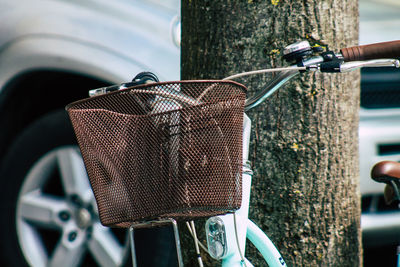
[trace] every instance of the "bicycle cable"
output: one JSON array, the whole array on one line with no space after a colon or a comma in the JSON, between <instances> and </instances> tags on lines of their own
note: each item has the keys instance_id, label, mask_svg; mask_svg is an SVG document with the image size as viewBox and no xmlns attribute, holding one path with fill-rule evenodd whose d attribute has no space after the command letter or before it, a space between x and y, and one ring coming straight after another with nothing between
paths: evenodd
<instances>
[{"instance_id":1,"label":"bicycle cable","mask_svg":"<svg viewBox=\"0 0 400 267\"><path fill-rule=\"evenodd\" d=\"M291 66L291 67L271 68L258 70L246 72L244 72L236 74L223 78L222 80L230 80L241 77L245 76L261 74L265 73L278 72L294 70L302 71L307 70L307 67L303 66L304 67ZM211 86L207 88L197 97L196 101L200 101L209 91L215 87L215 85L211 85Z\"/></svg>"},{"instance_id":2,"label":"bicycle cable","mask_svg":"<svg viewBox=\"0 0 400 267\"><path fill-rule=\"evenodd\" d=\"M245 76L260 74L274 72L278 72L292 70L299 70L299 71L303 70L307 70L307 67L303 66L304 67L295 67L293 66L291 67L274 68L264 69L258 70L240 73L232 75L222 79L223 80L228 80L237 78Z\"/></svg>"},{"instance_id":3,"label":"bicycle cable","mask_svg":"<svg viewBox=\"0 0 400 267\"><path fill-rule=\"evenodd\" d=\"M233 213L234 225L235 234L237 246L239 254L240 254L241 260L244 266L247 267L244 256L240 247L238 233L237 226L236 213Z\"/></svg>"},{"instance_id":4,"label":"bicycle cable","mask_svg":"<svg viewBox=\"0 0 400 267\"><path fill-rule=\"evenodd\" d=\"M202 250L203 248L203 250L208 253L208 251L205 245L200 242L201 241L197 239L198 244ZM189 223L190 222L186 222L186 226L187 226L189 232L194 239L195 237L193 233L192 229Z\"/></svg>"},{"instance_id":5,"label":"bicycle cable","mask_svg":"<svg viewBox=\"0 0 400 267\"><path fill-rule=\"evenodd\" d=\"M202 267L204 266L202 260L199 248L199 243L197 237L194 221L192 221L194 220L190 221L190 224L193 232L193 236L195 243L195 248L197 256L199 266Z\"/></svg>"}]
</instances>

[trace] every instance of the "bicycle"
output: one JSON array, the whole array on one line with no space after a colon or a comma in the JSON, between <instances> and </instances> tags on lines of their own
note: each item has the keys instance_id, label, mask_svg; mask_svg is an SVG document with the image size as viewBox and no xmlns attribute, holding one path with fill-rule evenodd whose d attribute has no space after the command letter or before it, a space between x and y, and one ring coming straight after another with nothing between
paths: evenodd
<instances>
[{"instance_id":1,"label":"bicycle","mask_svg":"<svg viewBox=\"0 0 400 267\"><path fill-rule=\"evenodd\" d=\"M268 69L237 74L218 81L197 81L159 82L156 76L148 72L139 74L132 82L91 90L89 98L72 103L66 107L72 122L96 199L102 224L129 228L133 265L137 266L133 239L134 229L171 223L173 225L179 266L183 266L176 218L191 222L186 225L193 236L199 264L201 267L200 247L204 248L213 258L222 260L222 266L253 266L244 256L246 238L253 243L270 266L287 266L278 250L264 232L248 218L252 173L248 163L248 156L251 121L244 112L257 106L299 73L309 71L332 72L345 72L365 67L400 67L400 61L392 58L400 57L400 41L345 48L338 53L319 47L312 47L306 40L289 45L284 49L283 57L294 65L284 68ZM262 90L249 99L245 99L246 87L230 80L243 76L268 72L279 72ZM206 223L207 248L198 241L193 218L210 217ZM198 181L199 176L204 180Z\"/></svg>"}]
</instances>

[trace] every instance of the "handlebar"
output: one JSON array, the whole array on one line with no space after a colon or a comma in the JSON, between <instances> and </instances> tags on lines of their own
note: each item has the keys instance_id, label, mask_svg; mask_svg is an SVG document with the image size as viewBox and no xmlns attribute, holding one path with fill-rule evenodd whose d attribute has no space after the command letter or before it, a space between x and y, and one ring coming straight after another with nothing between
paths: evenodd
<instances>
[{"instance_id":1,"label":"handlebar","mask_svg":"<svg viewBox=\"0 0 400 267\"><path fill-rule=\"evenodd\" d=\"M324 52L317 56L309 57L315 51L321 52L320 48L314 50L306 41L299 42L286 47L283 52L284 58L288 60L296 61L296 64L282 72L269 83L266 88L250 99L246 100L245 110L249 110L262 102L289 80L298 74L301 70L295 67L305 67L306 71L335 72L347 72L365 67L394 67L399 68L400 64L399 60L391 58L400 58L400 40L396 41L373 44L365 46L358 46L342 49L340 54L336 54L331 51ZM348 56L355 51L362 51L358 53L364 57L359 56Z\"/></svg>"},{"instance_id":2,"label":"handlebar","mask_svg":"<svg viewBox=\"0 0 400 267\"><path fill-rule=\"evenodd\" d=\"M400 58L400 40L396 40L398 41L385 42L367 45L355 46L347 48L340 49L342 56L343 54L344 61L355 61L375 59L388 58Z\"/></svg>"},{"instance_id":3,"label":"handlebar","mask_svg":"<svg viewBox=\"0 0 400 267\"><path fill-rule=\"evenodd\" d=\"M357 46L341 49L341 53L337 54L331 51L322 51L320 47L312 48L307 41L298 42L287 47L283 52L284 58L288 61L296 61L294 65L284 68L267 69L242 73L227 77L223 80L238 78L243 76L270 72L279 72L265 87L265 88L257 93L252 97L246 100L245 107L245 111L252 109L261 103L287 82L301 72L309 71L332 72L347 72L364 67L400 67L399 60L391 58L400 58L400 41L395 41L361 46ZM133 88L134 86L150 82L157 82L158 80L154 74L146 72L137 75L132 82L128 83L95 89L89 92L90 97L118 90ZM166 97L172 98L178 101L182 101L189 104L200 103L201 96L197 99L186 99L184 95L180 92L162 92L159 90L154 94L162 94ZM210 85L202 95L213 88Z\"/></svg>"}]
</instances>

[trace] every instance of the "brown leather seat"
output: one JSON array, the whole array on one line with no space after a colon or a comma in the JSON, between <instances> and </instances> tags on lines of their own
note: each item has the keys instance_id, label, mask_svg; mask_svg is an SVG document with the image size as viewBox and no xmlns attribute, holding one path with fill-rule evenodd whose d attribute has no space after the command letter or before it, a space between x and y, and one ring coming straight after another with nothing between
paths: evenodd
<instances>
[{"instance_id":1,"label":"brown leather seat","mask_svg":"<svg viewBox=\"0 0 400 267\"><path fill-rule=\"evenodd\" d=\"M387 205L392 204L395 200L399 200L399 191L398 193L400 182L400 163L392 161L383 161L378 163L373 167L371 172L371 176L375 181L385 183L387 184L384 190L384 198Z\"/></svg>"},{"instance_id":2,"label":"brown leather seat","mask_svg":"<svg viewBox=\"0 0 400 267\"><path fill-rule=\"evenodd\" d=\"M389 183L392 181L398 180L400 183L400 164L399 162L389 161L383 161L378 163L372 168L371 175L372 179L378 182Z\"/></svg>"}]
</instances>

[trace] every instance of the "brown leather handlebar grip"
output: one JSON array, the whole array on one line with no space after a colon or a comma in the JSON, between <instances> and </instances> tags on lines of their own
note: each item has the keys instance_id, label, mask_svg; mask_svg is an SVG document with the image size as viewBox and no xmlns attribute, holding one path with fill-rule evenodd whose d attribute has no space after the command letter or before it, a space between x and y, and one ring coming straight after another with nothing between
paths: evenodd
<instances>
[{"instance_id":1,"label":"brown leather handlebar grip","mask_svg":"<svg viewBox=\"0 0 400 267\"><path fill-rule=\"evenodd\" d=\"M344 58L344 61L348 61L367 60L371 59L390 58L400 58L400 40L395 41L385 42L367 45L357 46L346 48L340 50Z\"/></svg>"}]
</instances>

